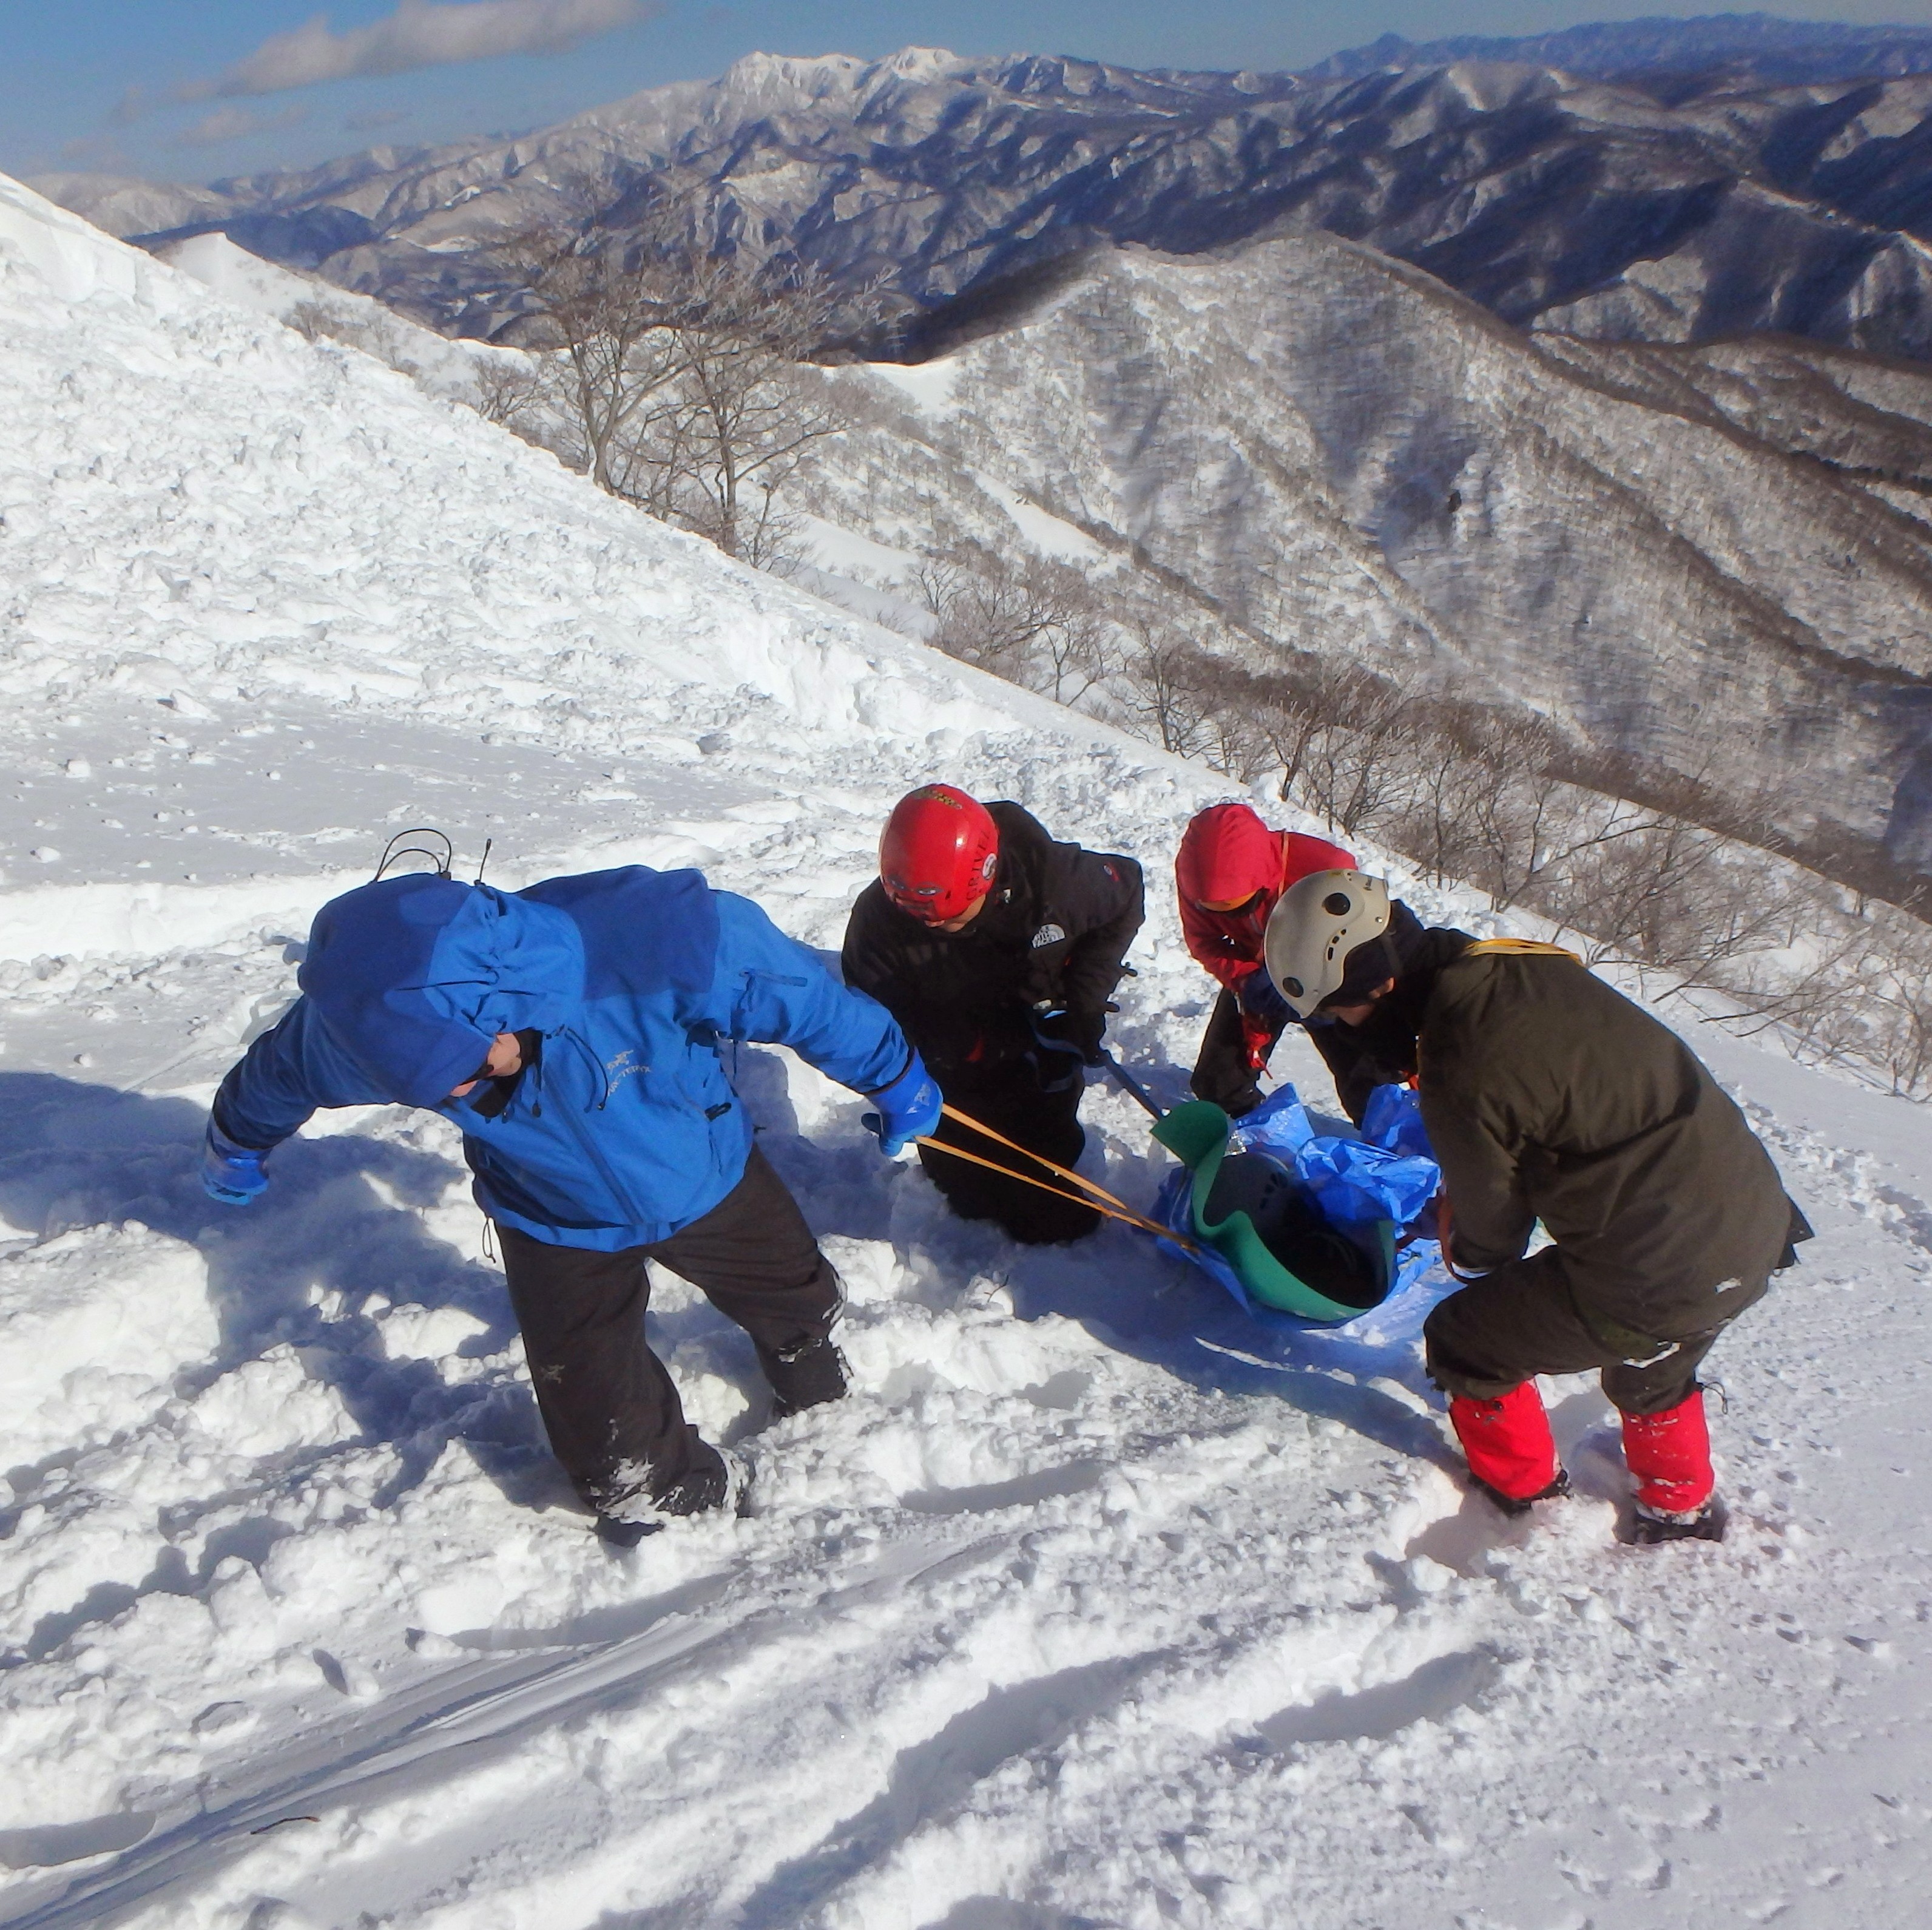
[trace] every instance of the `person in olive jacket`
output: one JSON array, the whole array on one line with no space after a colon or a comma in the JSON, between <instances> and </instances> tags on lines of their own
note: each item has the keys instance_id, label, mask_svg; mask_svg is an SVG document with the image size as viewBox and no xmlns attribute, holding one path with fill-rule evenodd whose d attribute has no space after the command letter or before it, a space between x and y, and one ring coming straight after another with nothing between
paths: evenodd
<instances>
[{"instance_id":1,"label":"person in olive jacket","mask_svg":"<svg viewBox=\"0 0 1932 1930\"><path fill-rule=\"evenodd\" d=\"M860 894L850 916L842 956L846 983L874 997L898 1021L949 1102L1018 1145L1069 1166L1085 1143L1078 1115L1086 1066L1098 1065L1108 1003L1144 916L1142 869L1134 860L1056 841L1018 803L982 804L953 786L934 783L910 793L891 813L880 843L880 875ZM919 1157L932 1180L962 1217L992 1219L1020 1241L1044 1243L1082 1236L1099 1224L1094 1210L922 1145ZM1054 1182L1048 1172L948 1118L932 1136Z\"/></svg>"},{"instance_id":2,"label":"person in olive jacket","mask_svg":"<svg viewBox=\"0 0 1932 1930\"><path fill-rule=\"evenodd\" d=\"M1379 1057L1415 1072L1421 1113L1443 1175L1445 1257L1468 1279L1425 1322L1426 1361L1478 1484L1510 1514L1568 1490L1534 1376L1600 1370L1604 1391L1620 1412L1640 1541L1722 1537L1698 1368L1720 1331L1762 1295L1810 1231L1742 1113L1679 1037L1558 947L1402 923L1381 880L1342 870L1311 875L1283 895L1265 943L1270 974L1296 1013L1372 1037ZM1538 1221L1554 1244L1526 1253Z\"/></svg>"}]
</instances>

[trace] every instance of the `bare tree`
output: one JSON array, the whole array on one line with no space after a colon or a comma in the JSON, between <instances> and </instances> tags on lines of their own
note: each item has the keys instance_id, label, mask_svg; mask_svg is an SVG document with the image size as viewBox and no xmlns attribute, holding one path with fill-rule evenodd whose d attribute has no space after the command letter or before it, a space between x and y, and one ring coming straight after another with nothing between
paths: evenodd
<instances>
[{"instance_id":1,"label":"bare tree","mask_svg":"<svg viewBox=\"0 0 1932 1930\"><path fill-rule=\"evenodd\" d=\"M1879 1051L1874 1055L1888 1077L1894 1092L1920 1099L1932 1095L1932 932L1921 926L1893 947L1871 994L1876 1010Z\"/></svg>"},{"instance_id":2,"label":"bare tree","mask_svg":"<svg viewBox=\"0 0 1932 1930\"><path fill-rule=\"evenodd\" d=\"M1113 623L1088 572L1072 565L1030 551L1012 554L965 539L927 558L912 574L911 587L934 620L928 640L949 653L1065 704L1077 704L1115 668Z\"/></svg>"},{"instance_id":3,"label":"bare tree","mask_svg":"<svg viewBox=\"0 0 1932 1930\"><path fill-rule=\"evenodd\" d=\"M543 386L538 367L526 359L520 362L494 356L478 362L474 376L475 407L486 419L517 431L536 423L543 411Z\"/></svg>"},{"instance_id":4,"label":"bare tree","mask_svg":"<svg viewBox=\"0 0 1932 1930\"><path fill-rule=\"evenodd\" d=\"M1202 755L1214 742L1214 719L1221 695L1202 674L1203 654L1193 639L1154 617L1141 611L1130 617L1126 628L1127 644L1119 707L1122 721L1128 728L1150 738L1172 754L1190 758Z\"/></svg>"},{"instance_id":5,"label":"bare tree","mask_svg":"<svg viewBox=\"0 0 1932 1930\"><path fill-rule=\"evenodd\" d=\"M1417 704L1408 692L1387 680L1348 668L1330 673L1330 687L1323 695L1331 719L1312 735L1303 755L1301 776L1294 793L1341 836L1373 835L1376 825L1400 809L1412 776L1421 723Z\"/></svg>"},{"instance_id":6,"label":"bare tree","mask_svg":"<svg viewBox=\"0 0 1932 1930\"><path fill-rule=\"evenodd\" d=\"M1285 802L1293 796L1303 776L1312 745L1333 720L1308 688L1306 680L1283 677L1270 680L1252 707L1253 720L1274 767L1278 794Z\"/></svg>"},{"instance_id":7,"label":"bare tree","mask_svg":"<svg viewBox=\"0 0 1932 1930\"><path fill-rule=\"evenodd\" d=\"M843 426L842 398L809 364L834 337L856 326L856 308L814 269L749 261L700 243L688 203L668 193L646 203L640 220L627 200L622 228L608 224L608 189L582 182L568 187L556 218L500 244L496 254L518 275L553 347L557 408L571 430L576 460L603 488L708 538L729 554L766 566L792 548L796 527L778 499L814 445Z\"/></svg>"},{"instance_id":8,"label":"bare tree","mask_svg":"<svg viewBox=\"0 0 1932 1930\"><path fill-rule=\"evenodd\" d=\"M782 528L776 500L816 444L843 426L838 393L808 364L838 326L842 305L829 283L815 269L759 269L732 260L686 255L676 263L682 292L666 326L675 372L672 407L638 443L639 465L651 473L646 492L654 506L717 543L726 553L756 563L778 547Z\"/></svg>"},{"instance_id":9,"label":"bare tree","mask_svg":"<svg viewBox=\"0 0 1932 1930\"><path fill-rule=\"evenodd\" d=\"M599 227L596 191L582 183L566 185L556 216L500 242L494 252L520 280L555 350L557 401L577 443L576 459L602 488L622 494L618 482L649 407L676 373L676 357L664 326L674 307L676 289L664 245L670 231L668 212L662 232L647 231L640 237L609 235Z\"/></svg>"}]
</instances>

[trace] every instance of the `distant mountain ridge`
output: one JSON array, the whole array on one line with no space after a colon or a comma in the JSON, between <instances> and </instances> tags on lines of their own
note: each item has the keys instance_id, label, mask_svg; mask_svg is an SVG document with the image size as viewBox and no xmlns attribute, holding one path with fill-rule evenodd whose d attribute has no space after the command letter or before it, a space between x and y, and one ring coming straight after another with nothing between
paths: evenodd
<instances>
[{"instance_id":1,"label":"distant mountain ridge","mask_svg":"<svg viewBox=\"0 0 1932 1930\"><path fill-rule=\"evenodd\" d=\"M908 341L934 311L1093 247L1134 244L1184 255L1234 249L1298 230L1325 230L1418 266L1514 324L1602 339L1688 342L1767 331L1932 360L1932 73L1762 86L1749 74L1678 86L1592 79L1579 65L1653 57L1901 60L1932 32L1813 27L1756 15L1581 29L1484 47L1556 50L1570 64L1423 60L1440 42L1350 76L1146 72L1064 57L979 59L913 47L883 60L747 56L717 80L651 89L527 136L368 152L312 168L176 191L89 176L54 177L40 185L76 212L156 247L215 228L257 254L377 298L446 333L520 340L525 300L489 251L498 237L556 211L561 188L588 177L602 184L607 224L621 232L660 185L687 195L706 239L758 255L796 256L850 286L878 287Z\"/></svg>"},{"instance_id":2,"label":"distant mountain ridge","mask_svg":"<svg viewBox=\"0 0 1932 1930\"><path fill-rule=\"evenodd\" d=\"M1350 79L1386 68L1409 68L1464 62L1507 62L1556 67L1581 77L1613 77L1661 71L1689 74L1720 68L1733 83L1762 86L1797 85L1868 77L1895 77L1932 71L1932 29L1793 20L1760 11L1675 19L1664 17L1585 24L1523 37L1457 35L1418 44L1390 32L1360 47L1343 50L1301 72L1310 81Z\"/></svg>"}]
</instances>

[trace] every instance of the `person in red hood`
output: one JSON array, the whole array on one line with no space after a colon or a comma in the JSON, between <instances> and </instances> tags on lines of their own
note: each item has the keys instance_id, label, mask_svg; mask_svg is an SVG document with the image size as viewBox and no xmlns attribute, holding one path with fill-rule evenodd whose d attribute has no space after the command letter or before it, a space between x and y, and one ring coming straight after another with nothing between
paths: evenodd
<instances>
[{"instance_id":1,"label":"person in red hood","mask_svg":"<svg viewBox=\"0 0 1932 1930\"><path fill-rule=\"evenodd\" d=\"M1175 865L1183 932L1190 952L1223 986L1210 1015L1190 1084L1194 1094L1239 1118L1262 1103L1258 1076L1293 1016L1269 980L1263 959L1263 933L1276 902L1288 887L1312 872L1355 869L1355 857L1339 846L1306 833L1271 830L1248 804L1226 802L1196 813L1184 833ZM1349 1070L1330 1060L1343 1105L1356 1117ZM1324 1028L1313 1034L1318 1047L1327 1044Z\"/></svg>"}]
</instances>

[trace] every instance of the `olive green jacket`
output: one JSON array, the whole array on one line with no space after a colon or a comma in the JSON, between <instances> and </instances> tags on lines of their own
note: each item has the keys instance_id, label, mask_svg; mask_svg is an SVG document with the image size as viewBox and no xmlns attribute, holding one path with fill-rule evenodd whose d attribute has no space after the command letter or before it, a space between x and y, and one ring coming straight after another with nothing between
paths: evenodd
<instances>
[{"instance_id":1,"label":"olive green jacket","mask_svg":"<svg viewBox=\"0 0 1932 1930\"><path fill-rule=\"evenodd\" d=\"M1715 1322L1745 1286L1756 1292L1804 1232L1769 1156L1736 1105L1677 1035L1568 956L1462 955L1437 968L1420 1020L1418 1055L1420 1106L1442 1172L1452 1220L1451 1256L1459 1266L1486 1271L1520 1257L1538 1220L1558 1248L1582 1311L1596 1319L1648 1336L1682 1337Z\"/></svg>"}]
</instances>

